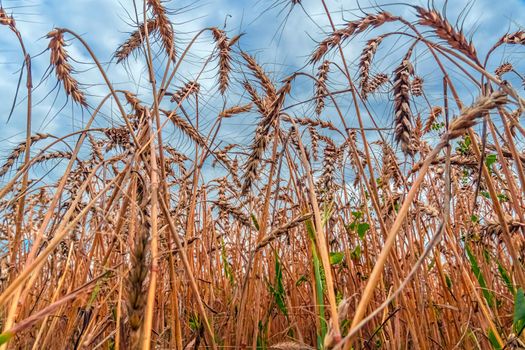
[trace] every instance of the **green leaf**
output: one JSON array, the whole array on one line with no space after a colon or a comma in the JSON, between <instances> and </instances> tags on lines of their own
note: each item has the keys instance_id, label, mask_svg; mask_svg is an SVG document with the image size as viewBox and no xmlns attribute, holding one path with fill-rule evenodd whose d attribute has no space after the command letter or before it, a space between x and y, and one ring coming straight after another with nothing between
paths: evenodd
<instances>
[{"instance_id":1,"label":"green leaf","mask_svg":"<svg viewBox=\"0 0 525 350\"><path fill-rule=\"evenodd\" d=\"M359 237L362 239L363 239L367 231L369 230L370 226L368 223L360 223L357 228L357 232Z\"/></svg>"},{"instance_id":2,"label":"green leaf","mask_svg":"<svg viewBox=\"0 0 525 350\"><path fill-rule=\"evenodd\" d=\"M500 263L499 261L497 262L498 266L498 270L505 284L509 290L514 296L516 293L515 289L509 274L508 273L505 269Z\"/></svg>"},{"instance_id":3,"label":"green leaf","mask_svg":"<svg viewBox=\"0 0 525 350\"><path fill-rule=\"evenodd\" d=\"M479 220L478 216L477 216L473 214L471 217L471 221L474 223L480 222L479 221Z\"/></svg>"},{"instance_id":4,"label":"green leaf","mask_svg":"<svg viewBox=\"0 0 525 350\"><path fill-rule=\"evenodd\" d=\"M353 211L352 213L352 217L353 215L355 219L360 219L363 215L363 213L359 211Z\"/></svg>"},{"instance_id":5,"label":"green leaf","mask_svg":"<svg viewBox=\"0 0 525 350\"><path fill-rule=\"evenodd\" d=\"M11 331L7 331L5 332L0 334L0 345L5 344L14 336L14 333L10 332Z\"/></svg>"},{"instance_id":6,"label":"green leaf","mask_svg":"<svg viewBox=\"0 0 525 350\"><path fill-rule=\"evenodd\" d=\"M357 245L351 253L351 258L354 260L358 260L361 256L361 249L360 245Z\"/></svg>"},{"instance_id":7,"label":"green leaf","mask_svg":"<svg viewBox=\"0 0 525 350\"><path fill-rule=\"evenodd\" d=\"M465 245L466 252L470 262L472 271L476 277L481 288L484 296L489 306L491 307L494 305L493 298L493 294L488 290L486 282L482 274L478 263L476 258L471 251L468 245Z\"/></svg>"},{"instance_id":8,"label":"green leaf","mask_svg":"<svg viewBox=\"0 0 525 350\"><path fill-rule=\"evenodd\" d=\"M344 253L342 252L331 252L329 257L330 263L331 265L335 265L339 264L343 261L344 257Z\"/></svg>"},{"instance_id":9,"label":"green leaf","mask_svg":"<svg viewBox=\"0 0 525 350\"><path fill-rule=\"evenodd\" d=\"M256 229L258 230L260 229L258 221L255 215L252 212L251 217L252 221Z\"/></svg>"},{"instance_id":10,"label":"green leaf","mask_svg":"<svg viewBox=\"0 0 525 350\"><path fill-rule=\"evenodd\" d=\"M286 316L288 315L287 309L285 301L285 293L283 281L282 267L281 266L278 255L279 254L275 253L275 286L272 287L271 290L274 296L274 300L278 307L281 312Z\"/></svg>"},{"instance_id":11,"label":"green leaf","mask_svg":"<svg viewBox=\"0 0 525 350\"><path fill-rule=\"evenodd\" d=\"M485 161L486 166L489 168L495 163L496 163L497 159L497 155L495 154L490 154L486 156Z\"/></svg>"},{"instance_id":12,"label":"green leaf","mask_svg":"<svg viewBox=\"0 0 525 350\"><path fill-rule=\"evenodd\" d=\"M302 275L296 282L295 285L298 286L299 286L308 281L306 275Z\"/></svg>"},{"instance_id":13,"label":"green leaf","mask_svg":"<svg viewBox=\"0 0 525 350\"><path fill-rule=\"evenodd\" d=\"M488 335L489 340L493 348L493 349L497 350L501 350L502 349L501 346L498 341L492 330L489 330Z\"/></svg>"},{"instance_id":14,"label":"green leaf","mask_svg":"<svg viewBox=\"0 0 525 350\"><path fill-rule=\"evenodd\" d=\"M513 322L514 330L516 334L520 334L525 327L525 297L523 289L519 288L517 292L515 297L514 310Z\"/></svg>"},{"instance_id":15,"label":"green leaf","mask_svg":"<svg viewBox=\"0 0 525 350\"><path fill-rule=\"evenodd\" d=\"M445 281L448 289L451 290L452 286L452 281L449 275L447 274L445 274Z\"/></svg>"}]
</instances>

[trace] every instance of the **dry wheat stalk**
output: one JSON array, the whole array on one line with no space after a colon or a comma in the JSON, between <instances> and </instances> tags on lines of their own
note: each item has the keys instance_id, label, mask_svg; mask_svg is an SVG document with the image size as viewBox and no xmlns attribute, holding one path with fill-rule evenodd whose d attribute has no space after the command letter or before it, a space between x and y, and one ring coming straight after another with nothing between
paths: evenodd
<instances>
[{"instance_id":1,"label":"dry wheat stalk","mask_svg":"<svg viewBox=\"0 0 525 350\"><path fill-rule=\"evenodd\" d=\"M51 51L51 56L50 61L52 66L54 67L57 79L63 83L64 89L67 95L72 97L74 101L83 106L88 106L83 92L79 88L78 83L72 76L72 68L68 61L69 56L65 48L66 44L63 35L63 31L59 29L55 29L47 34L47 38L51 39L48 46Z\"/></svg>"}]
</instances>

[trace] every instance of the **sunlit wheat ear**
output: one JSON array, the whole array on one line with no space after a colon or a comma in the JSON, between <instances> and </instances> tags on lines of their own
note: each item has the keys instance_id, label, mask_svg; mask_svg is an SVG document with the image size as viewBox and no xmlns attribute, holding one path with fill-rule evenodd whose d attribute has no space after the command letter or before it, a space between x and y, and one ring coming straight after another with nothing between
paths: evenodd
<instances>
[{"instance_id":1,"label":"sunlit wheat ear","mask_svg":"<svg viewBox=\"0 0 525 350\"><path fill-rule=\"evenodd\" d=\"M219 91L224 95L229 85L230 74L231 70L231 44L228 39L224 31L213 27L212 31L219 53Z\"/></svg>"},{"instance_id":2,"label":"sunlit wheat ear","mask_svg":"<svg viewBox=\"0 0 525 350\"><path fill-rule=\"evenodd\" d=\"M462 110L459 117L455 118L451 123L448 130L447 139L450 140L460 137L470 128L474 126L483 115L485 113L497 107L502 106L508 103L507 96L503 92L497 91L487 96L482 96L472 105Z\"/></svg>"},{"instance_id":3,"label":"sunlit wheat ear","mask_svg":"<svg viewBox=\"0 0 525 350\"><path fill-rule=\"evenodd\" d=\"M174 93L173 93L170 101L173 102L180 103L191 95L195 95L199 93L200 89L200 85L198 82L194 81L189 81L182 87ZM170 95L167 92L166 95Z\"/></svg>"},{"instance_id":4,"label":"sunlit wheat ear","mask_svg":"<svg viewBox=\"0 0 525 350\"><path fill-rule=\"evenodd\" d=\"M13 29L15 28L16 24L15 19L11 16L7 15L4 8L2 7L0 7L0 25L5 25L10 27Z\"/></svg>"},{"instance_id":5,"label":"sunlit wheat ear","mask_svg":"<svg viewBox=\"0 0 525 350\"><path fill-rule=\"evenodd\" d=\"M16 146L10 154L4 164L0 169L0 178L4 176L14 164L19 157L25 152L27 145L25 141ZM31 144L47 138L51 135L42 133L37 133L31 137Z\"/></svg>"},{"instance_id":6,"label":"sunlit wheat ear","mask_svg":"<svg viewBox=\"0 0 525 350\"><path fill-rule=\"evenodd\" d=\"M251 100L255 106L256 106L259 113L264 115L265 113L266 108L265 104L263 100L259 95L255 88L247 81L243 81L243 85L244 89L248 94L249 95Z\"/></svg>"},{"instance_id":7,"label":"sunlit wheat ear","mask_svg":"<svg viewBox=\"0 0 525 350\"><path fill-rule=\"evenodd\" d=\"M161 0L147 0L147 4L151 10L155 17L157 28L165 51L168 56L173 59L175 58L174 33L172 25L167 15L166 9L163 5Z\"/></svg>"},{"instance_id":8,"label":"sunlit wheat ear","mask_svg":"<svg viewBox=\"0 0 525 350\"><path fill-rule=\"evenodd\" d=\"M328 93L326 82L327 80L330 67L330 61L324 61L322 65L318 68L317 79L315 84L316 86L316 115L320 115L325 105L325 98Z\"/></svg>"},{"instance_id":9,"label":"sunlit wheat ear","mask_svg":"<svg viewBox=\"0 0 525 350\"><path fill-rule=\"evenodd\" d=\"M310 125L308 125L308 130L310 135L311 143L311 148L314 161L318 161L318 157L319 139L319 133L318 133L316 128Z\"/></svg>"},{"instance_id":10,"label":"sunlit wheat ear","mask_svg":"<svg viewBox=\"0 0 525 350\"><path fill-rule=\"evenodd\" d=\"M435 106L433 107L432 107L422 132L424 134L423 135L427 133L431 130L435 123L438 117L442 114L443 110L443 108L439 106Z\"/></svg>"},{"instance_id":11,"label":"sunlit wheat ear","mask_svg":"<svg viewBox=\"0 0 525 350\"><path fill-rule=\"evenodd\" d=\"M507 61L496 68L494 73L497 77L501 78L503 74L507 73L513 70L513 65Z\"/></svg>"},{"instance_id":12,"label":"sunlit wheat ear","mask_svg":"<svg viewBox=\"0 0 525 350\"><path fill-rule=\"evenodd\" d=\"M383 73L378 73L378 74L372 77L371 79L367 80L367 83L363 90L362 95L363 99L367 99L368 95L374 93L378 91L380 87L387 83L389 80L389 76Z\"/></svg>"},{"instance_id":13,"label":"sunlit wheat ear","mask_svg":"<svg viewBox=\"0 0 525 350\"><path fill-rule=\"evenodd\" d=\"M138 28L138 29L131 33L130 37L122 44L119 47L116 51L114 55L117 59L117 64L127 59L135 50L139 48L146 37L146 30L150 36L156 32L158 28L158 19L150 19L146 23L141 23Z\"/></svg>"},{"instance_id":14,"label":"sunlit wheat ear","mask_svg":"<svg viewBox=\"0 0 525 350\"><path fill-rule=\"evenodd\" d=\"M274 99L277 93L274 85L266 73L263 69L252 56L245 52L241 52L242 57L246 60L247 66L252 72L259 82L261 86L265 91L267 95L270 99Z\"/></svg>"},{"instance_id":15,"label":"sunlit wheat ear","mask_svg":"<svg viewBox=\"0 0 525 350\"><path fill-rule=\"evenodd\" d=\"M360 89L363 96L366 96L367 90L366 92L369 79L370 69L373 59L379 45L382 41L384 37L383 36L379 36L368 41L361 54L359 65Z\"/></svg>"},{"instance_id":16,"label":"sunlit wheat ear","mask_svg":"<svg viewBox=\"0 0 525 350\"><path fill-rule=\"evenodd\" d=\"M514 45L524 45L525 43L525 31L520 30L516 32L507 34L503 36L500 40L501 43L509 44Z\"/></svg>"},{"instance_id":17,"label":"sunlit wheat ear","mask_svg":"<svg viewBox=\"0 0 525 350\"><path fill-rule=\"evenodd\" d=\"M56 29L47 34L47 36L50 40L48 48L51 50L51 56L50 61L55 71L57 79L61 82L67 95L72 97L74 101L83 106L88 106L83 92L79 89L78 82L72 76L72 67L68 62L69 55L65 49L66 44L64 39L62 30Z\"/></svg>"},{"instance_id":18,"label":"sunlit wheat ear","mask_svg":"<svg viewBox=\"0 0 525 350\"><path fill-rule=\"evenodd\" d=\"M312 53L310 61L313 63L318 62L327 52L343 42L343 41L351 36L362 32L370 28L376 28L388 22L394 21L398 19L389 13L384 11L377 14L367 14L364 18L354 21L348 22L344 28L337 30L332 33L325 39L319 43L317 49Z\"/></svg>"},{"instance_id":19,"label":"sunlit wheat ear","mask_svg":"<svg viewBox=\"0 0 525 350\"><path fill-rule=\"evenodd\" d=\"M410 83L409 78L413 73L413 66L409 60L412 50L409 51L401 63L396 69L394 73L394 102L395 124L395 139L401 146L404 153L408 154L412 153L409 147L412 125L412 113L410 107Z\"/></svg>"},{"instance_id":20,"label":"sunlit wheat ear","mask_svg":"<svg viewBox=\"0 0 525 350\"><path fill-rule=\"evenodd\" d=\"M252 108L253 105L254 104L250 103L245 105L239 106L229 107L231 108L226 109L219 114L219 117L224 118L228 118L238 114L249 112Z\"/></svg>"},{"instance_id":21,"label":"sunlit wheat ear","mask_svg":"<svg viewBox=\"0 0 525 350\"><path fill-rule=\"evenodd\" d=\"M477 62L477 53L472 41L468 41L462 32L456 29L438 12L434 10L431 10L416 6L417 14L420 19L419 24L432 27L439 38L446 41L450 46L466 55L468 57Z\"/></svg>"},{"instance_id":22,"label":"sunlit wheat ear","mask_svg":"<svg viewBox=\"0 0 525 350\"><path fill-rule=\"evenodd\" d=\"M140 345L140 335L143 322L144 309L146 304L146 293L145 282L149 268L147 259L148 251L148 233L149 229L148 225L148 221L144 218L139 226L138 231L135 235L135 240L130 257L131 261L131 268L128 275L127 286L127 301L128 321L131 332L131 343L133 349L138 349Z\"/></svg>"},{"instance_id":23,"label":"sunlit wheat ear","mask_svg":"<svg viewBox=\"0 0 525 350\"><path fill-rule=\"evenodd\" d=\"M206 146L205 142L202 137L198 132L188 121L181 117L174 111L170 111L160 110L173 122L174 126L178 128L197 144L201 146Z\"/></svg>"}]
</instances>

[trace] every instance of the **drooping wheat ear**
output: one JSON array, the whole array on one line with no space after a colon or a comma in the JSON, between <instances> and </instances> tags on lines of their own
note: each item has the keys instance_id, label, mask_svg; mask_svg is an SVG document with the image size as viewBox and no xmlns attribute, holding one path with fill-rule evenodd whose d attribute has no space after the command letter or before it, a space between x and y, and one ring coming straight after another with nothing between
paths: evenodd
<instances>
[{"instance_id":1,"label":"drooping wheat ear","mask_svg":"<svg viewBox=\"0 0 525 350\"><path fill-rule=\"evenodd\" d=\"M238 222L245 226L249 228L252 226L252 222L249 217L249 216L244 213L240 208L233 205L229 202L226 200L219 200L214 202L215 205L221 210L235 218Z\"/></svg>"},{"instance_id":2,"label":"drooping wheat ear","mask_svg":"<svg viewBox=\"0 0 525 350\"><path fill-rule=\"evenodd\" d=\"M419 76L415 76L410 85L412 95L417 97L422 95L423 91L423 86L424 80L423 78Z\"/></svg>"},{"instance_id":3,"label":"drooping wheat ear","mask_svg":"<svg viewBox=\"0 0 525 350\"><path fill-rule=\"evenodd\" d=\"M432 128L437 118L442 114L443 110L443 108L439 106L433 106L430 112L424 127L423 130L423 135L429 132Z\"/></svg>"},{"instance_id":4,"label":"drooping wheat ear","mask_svg":"<svg viewBox=\"0 0 525 350\"><path fill-rule=\"evenodd\" d=\"M412 127L412 113L410 107L410 98L409 94L410 90L410 83L409 78L412 73L413 75L413 67L409 59L412 51L411 48L399 66L396 69L394 73L394 101L395 123L395 139L401 146L404 153L410 154L410 135Z\"/></svg>"},{"instance_id":5,"label":"drooping wheat ear","mask_svg":"<svg viewBox=\"0 0 525 350\"><path fill-rule=\"evenodd\" d=\"M262 101L260 109L263 115L263 116L257 126L253 143L250 147L251 150L249 158L245 166L244 182L241 191L241 195L246 195L249 191L253 182L257 177L257 170L270 139L270 130L276 123L279 118L281 110L285 97L289 92L291 88L291 79L286 79L282 87L274 93L275 88L268 78L267 83L271 84L271 89L266 88L266 91L271 94Z\"/></svg>"},{"instance_id":6,"label":"drooping wheat ear","mask_svg":"<svg viewBox=\"0 0 525 350\"><path fill-rule=\"evenodd\" d=\"M203 138L200 134L188 121L181 117L175 111L171 111L160 110L173 122L174 126L181 130L185 134L196 143L201 146L204 147L206 144Z\"/></svg>"},{"instance_id":7,"label":"drooping wheat ear","mask_svg":"<svg viewBox=\"0 0 525 350\"><path fill-rule=\"evenodd\" d=\"M174 93L172 95L171 102L181 103L181 102L189 96L193 94L198 94L200 90L200 85L198 82L194 81L189 81L182 87Z\"/></svg>"},{"instance_id":8,"label":"drooping wheat ear","mask_svg":"<svg viewBox=\"0 0 525 350\"><path fill-rule=\"evenodd\" d=\"M460 30L456 30L449 22L448 20L435 10L431 10L416 6L419 19L419 24L432 27L439 38L446 41L450 46L466 55L468 57L477 62L477 53L472 41L468 41L464 35Z\"/></svg>"},{"instance_id":9,"label":"drooping wheat ear","mask_svg":"<svg viewBox=\"0 0 525 350\"><path fill-rule=\"evenodd\" d=\"M267 145L270 139L270 135L268 134L269 128L264 122L260 122L257 126L255 133L255 137L253 142L251 146L251 150L250 155L244 168L243 185L241 189L241 194L246 195L249 191L252 184L257 177L257 170L259 165L262 160L263 155Z\"/></svg>"},{"instance_id":10,"label":"drooping wheat ear","mask_svg":"<svg viewBox=\"0 0 525 350\"><path fill-rule=\"evenodd\" d=\"M384 36L379 36L368 41L361 54L360 58L359 67L360 85L360 89L363 96L366 96L367 88L369 79L370 69L372 62L374 56L380 43L383 41Z\"/></svg>"},{"instance_id":11,"label":"drooping wheat ear","mask_svg":"<svg viewBox=\"0 0 525 350\"><path fill-rule=\"evenodd\" d=\"M355 21L351 21L347 23L346 27L335 31L322 41L321 42L311 56L311 63L317 62L330 50L351 36L362 32L369 28L377 28L385 23L397 20L398 18L384 11L377 14L368 14L363 18Z\"/></svg>"},{"instance_id":12,"label":"drooping wheat ear","mask_svg":"<svg viewBox=\"0 0 525 350\"><path fill-rule=\"evenodd\" d=\"M140 208L141 214L141 221L138 226L138 232L135 233L134 242L130 258L131 260L131 268L128 275L127 282L127 301L128 321L131 331L131 338L132 348L138 349L140 344L140 331L142 326L144 310L146 303L146 294L145 281L148 274L149 265L148 260L149 222L147 219L147 212L146 208ZM141 197L146 197L143 193L143 186L139 185L137 190L139 198L144 201Z\"/></svg>"},{"instance_id":13,"label":"drooping wheat ear","mask_svg":"<svg viewBox=\"0 0 525 350\"><path fill-rule=\"evenodd\" d=\"M155 17L158 30L163 46L166 52L170 58L175 59L174 33L173 28L171 23L169 19L165 8L160 0L147 0L147 4L151 10Z\"/></svg>"},{"instance_id":14,"label":"drooping wheat ear","mask_svg":"<svg viewBox=\"0 0 525 350\"><path fill-rule=\"evenodd\" d=\"M525 43L525 31L520 30L520 31L515 32L513 33L509 33L503 36L500 40L501 43L509 44L514 45L524 45Z\"/></svg>"},{"instance_id":15,"label":"drooping wheat ear","mask_svg":"<svg viewBox=\"0 0 525 350\"><path fill-rule=\"evenodd\" d=\"M140 99L138 99L137 95L128 91L125 91L124 94L127 102L131 105L133 109L139 116L145 112L145 108L141 103Z\"/></svg>"},{"instance_id":16,"label":"drooping wheat ear","mask_svg":"<svg viewBox=\"0 0 525 350\"><path fill-rule=\"evenodd\" d=\"M212 28L212 33L214 37L217 47L219 51L219 91L224 95L229 85L229 75L231 71L231 46L227 37L224 31L216 28Z\"/></svg>"},{"instance_id":17,"label":"drooping wheat ear","mask_svg":"<svg viewBox=\"0 0 525 350\"><path fill-rule=\"evenodd\" d=\"M314 119L306 118L294 118L293 120L297 123L303 126L312 127L317 127L334 131L338 131L334 124L328 121L319 119L319 118ZM282 119L291 123L291 118L287 117Z\"/></svg>"},{"instance_id":18,"label":"drooping wheat ear","mask_svg":"<svg viewBox=\"0 0 525 350\"><path fill-rule=\"evenodd\" d=\"M49 160L56 159L69 159L73 156L71 152L60 151L56 151L54 152L46 153L39 155L41 156L36 157L32 160L33 164L36 164L45 162ZM21 167L17 170L19 170L23 167Z\"/></svg>"},{"instance_id":19,"label":"drooping wheat ear","mask_svg":"<svg viewBox=\"0 0 525 350\"><path fill-rule=\"evenodd\" d=\"M257 178L257 169L261 161L270 139L270 130L276 123L279 118L281 108L284 101L284 96L290 92L290 80L287 80L281 89L276 94L276 96L269 107L265 108L263 116L257 126L254 140L250 148L251 150L249 158L245 166L244 184L241 190L242 195L246 195L251 187L252 182Z\"/></svg>"},{"instance_id":20,"label":"drooping wheat ear","mask_svg":"<svg viewBox=\"0 0 525 350\"><path fill-rule=\"evenodd\" d=\"M320 115L325 105L325 98L328 93L327 87L326 83L330 67L330 61L326 60L318 69L316 84L316 115Z\"/></svg>"},{"instance_id":21,"label":"drooping wheat ear","mask_svg":"<svg viewBox=\"0 0 525 350\"><path fill-rule=\"evenodd\" d=\"M24 141L16 146L10 154L4 164L0 169L0 177L3 177L11 168L19 157L25 152L27 143ZM51 135L48 134L38 133L31 137L31 144L36 142L47 138Z\"/></svg>"},{"instance_id":22,"label":"drooping wheat ear","mask_svg":"<svg viewBox=\"0 0 525 350\"><path fill-rule=\"evenodd\" d=\"M126 127L114 127L112 128L106 128L104 131L105 135L108 137L109 141L108 145L106 147L106 153L117 146L118 146L125 150L131 148L131 143L129 131Z\"/></svg>"},{"instance_id":23,"label":"drooping wheat ear","mask_svg":"<svg viewBox=\"0 0 525 350\"><path fill-rule=\"evenodd\" d=\"M247 67L251 70L253 74L257 79L265 91L268 97L273 100L277 93L274 85L263 69L256 61L252 56L245 52L241 52L242 57L244 58L247 63Z\"/></svg>"},{"instance_id":24,"label":"drooping wheat ear","mask_svg":"<svg viewBox=\"0 0 525 350\"><path fill-rule=\"evenodd\" d=\"M496 76L500 78L501 78L503 74L507 73L513 70L513 65L507 61L496 68L495 73Z\"/></svg>"},{"instance_id":25,"label":"drooping wheat ear","mask_svg":"<svg viewBox=\"0 0 525 350\"><path fill-rule=\"evenodd\" d=\"M0 25L4 25L8 26L13 29L15 29L16 25L15 19L11 16L7 15L3 7L0 7Z\"/></svg>"},{"instance_id":26,"label":"drooping wheat ear","mask_svg":"<svg viewBox=\"0 0 525 350\"><path fill-rule=\"evenodd\" d=\"M248 81L244 81L243 84L244 88L248 93L250 96L251 101L255 104L257 108L259 113L262 115L268 114L268 110L266 101L261 98L254 87Z\"/></svg>"},{"instance_id":27,"label":"drooping wheat ear","mask_svg":"<svg viewBox=\"0 0 525 350\"><path fill-rule=\"evenodd\" d=\"M500 91L496 91L487 96L482 96L472 105L462 110L459 117L455 118L451 123L448 130L447 139L451 140L461 136L466 132L468 128L473 127L477 122L479 118L483 116L483 114L494 108L505 105L508 101L506 94Z\"/></svg>"},{"instance_id":28,"label":"drooping wheat ear","mask_svg":"<svg viewBox=\"0 0 525 350\"><path fill-rule=\"evenodd\" d=\"M60 29L55 29L47 34L47 38L51 39L48 47L51 51L51 56L50 61L52 66L54 67L57 79L63 83L64 89L67 95L72 97L74 101L83 106L87 106L87 102L84 94L79 88L77 80L72 77L72 67L68 62L69 55L65 49L66 44L63 35L63 31Z\"/></svg>"},{"instance_id":29,"label":"drooping wheat ear","mask_svg":"<svg viewBox=\"0 0 525 350\"><path fill-rule=\"evenodd\" d=\"M146 28L149 36L150 36L158 30L158 21L155 17L155 19L150 19L145 23L141 23L136 30L131 33L129 37L124 43L119 46L114 55L117 59L117 64L125 60L138 48L139 48L146 36Z\"/></svg>"},{"instance_id":30,"label":"drooping wheat ear","mask_svg":"<svg viewBox=\"0 0 525 350\"><path fill-rule=\"evenodd\" d=\"M382 85L386 84L389 80L388 75L387 75L383 73L378 73L378 74L374 76L369 80L367 82L366 86L364 86L363 96L362 94L363 99L366 99L368 94L371 94L377 91Z\"/></svg>"},{"instance_id":31,"label":"drooping wheat ear","mask_svg":"<svg viewBox=\"0 0 525 350\"><path fill-rule=\"evenodd\" d=\"M229 108L222 111L219 115L220 118L228 118L238 114L249 112L252 108L253 104L249 103L241 106L234 106Z\"/></svg>"}]
</instances>

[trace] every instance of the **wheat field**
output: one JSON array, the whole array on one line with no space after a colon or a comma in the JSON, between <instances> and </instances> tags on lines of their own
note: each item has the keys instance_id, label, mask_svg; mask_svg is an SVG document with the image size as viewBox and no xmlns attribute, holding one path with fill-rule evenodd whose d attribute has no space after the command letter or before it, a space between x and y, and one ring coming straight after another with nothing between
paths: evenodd
<instances>
[{"instance_id":1,"label":"wheat field","mask_svg":"<svg viewBox=\"0 0 525 350\"><path fill-rule=\"evenodd\" d=\"M380 4L341 16L334 1L318 0L329 26L312 39L316 49L302 52L304 67L290 72L276 70L244 45L245 33L226 29L221 23L192 33L177 30L177 1L137 0L125 10L130 16L127 39L114 49L111 59L98 56L87 36L73 28L48 27L45 52L27 52L26 35L17 25L17 9L0 8L1 36L19 46L19 79L17 93L0 97L5 105L14 105L8 117L24 121L24 135L14 135L17 143L3 153L0 168L0 347L13 349L525 349L525 166L523 77L520 72L525 34L515 23L493 44L471 35L476 30L450 18L446 8L429 4ZM74 132L49 131L34 122L40 103L65 100L59 118L77 115ZM290 14L309 18L301 0L282 0L272 4L283 10L275 15L283 25ZM126 84L111 78L115 69L124 69L131 79ZM236 132L237 121L253 120L253 128ZM82 79L86 69L99 81L96 85ZM45 67L35 67L35 56L45 56ZM45 99L33 97L46 89ZM80 51L89 62L75 58Z\"/></svg>"}]
</instances>

